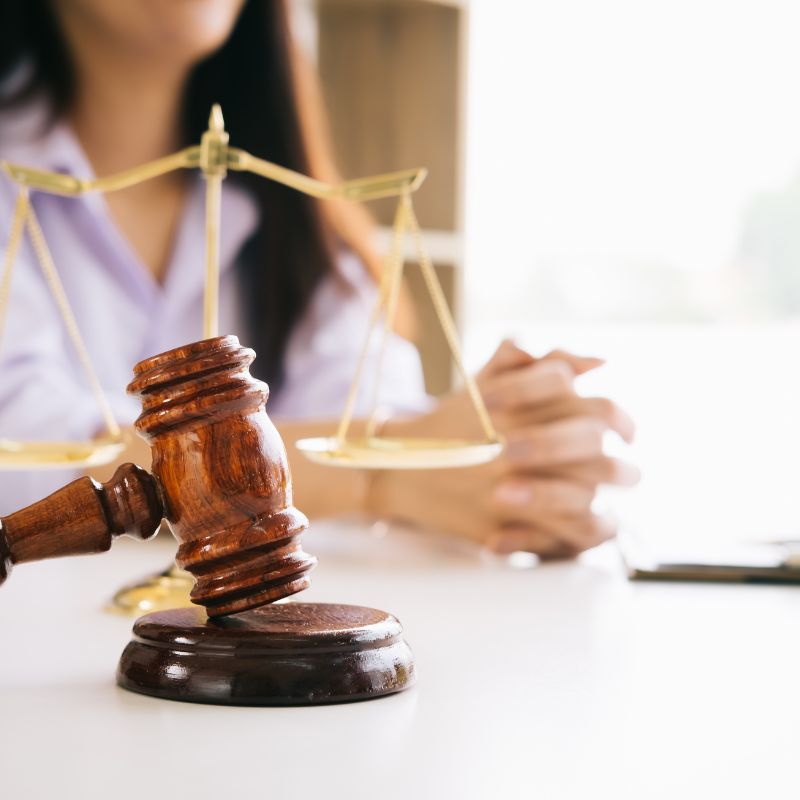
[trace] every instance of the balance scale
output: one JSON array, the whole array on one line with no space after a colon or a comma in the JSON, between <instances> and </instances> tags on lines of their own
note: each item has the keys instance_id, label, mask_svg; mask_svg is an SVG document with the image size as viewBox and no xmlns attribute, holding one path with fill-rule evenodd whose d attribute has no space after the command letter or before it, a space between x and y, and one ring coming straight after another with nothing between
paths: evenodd
<instances>
[{"instance_id":1,"label":"balance scale","mask_svg":"<svg viewBox=\"0 0 800 800\"><path fill-rule=\"evenodd\" d=\"M205 235L206 241L203 339L218 337L219 250L221 187L228 170L249 172L322 200L339 199L362 202L389 197L398 198L390 245L380 277L377 298L338 426L329 436L301 439L294 445L313 462L343 468L370 469L432 469L471 466L485 463L497 457L504 446L492 423L474 379L464 368L456 327L423 240L411 198L427 176L424 167L330 184L285 168L230 146L220 106L214 106L200 144L123 172L100 178L86 179L0 161L1 168L19 188L0 278L0 338L6 318L14 266L22 237L27 234L104 421L105 434L89 441L17 441L0 436L0 470L63 468L85 468L111 462L125 449L124 435L98 379L30 199L31 190L75 198L91 192L115 192L180 169L200 169L205 180ZM468 393L484 434L481 440L441 438L392 438L380 436L378 398L385 346L394 325L404 270L403 246L406 235L411 236L428 293L455 364ZM187 605L193 578L174 567L118 592L111 605L114 610L136 614L159 609ZM364 435L351 436L351 425L359 389L363 382L368 353L377 337L379 350L373 381L373 399Z\"/></svg>"}]
</instances>

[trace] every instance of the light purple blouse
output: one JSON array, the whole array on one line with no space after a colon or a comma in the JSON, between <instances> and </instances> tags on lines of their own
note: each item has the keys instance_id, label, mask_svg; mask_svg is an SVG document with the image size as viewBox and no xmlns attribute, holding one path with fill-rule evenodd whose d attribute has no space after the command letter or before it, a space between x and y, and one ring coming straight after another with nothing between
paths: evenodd
<instances>
[{"instance_id":1,"label":"light purple blouse","mask_svg":"<svg viewBox=\"0 0 800 800\"><path fill-rule=\"evenodd\" d=\"M204 271L204 202L202 181L198 175L191 189L177 232L163 286L157 283L114 223L102 194L68 198L32 192L31 198L97 374L121 425L130 425L139 414L138 401L124 394L134 364L144 358L201 338ZM0 439L87 439L101 431L103 421L28 241L24 241L15 266L6 325L0 341ZM269 399L268 411L274 419L333 419L341 413L376 294L375 284L352 253L339 260L338 273L324 278L289 339L284 386ZM19 112L0 114L0 159L89 178L94 172L73 133L63 121L43 131L44 105L38 102ZM228 181L223 185L221 238L220 331L236 334L245 345L249 342L234 263L241 248L258 224L258 208L248 192ZM387 349L380 403L399 413L412 413L428 406L416 348L399 337L393 337ZM0 515L16 509L57 488L75 474L61 471L0 472ZM17 187L5 176L0 174L0 246L6 246ZM357 407L364 414L372 388L365 384Z\"/></svg>"}]
</instances>

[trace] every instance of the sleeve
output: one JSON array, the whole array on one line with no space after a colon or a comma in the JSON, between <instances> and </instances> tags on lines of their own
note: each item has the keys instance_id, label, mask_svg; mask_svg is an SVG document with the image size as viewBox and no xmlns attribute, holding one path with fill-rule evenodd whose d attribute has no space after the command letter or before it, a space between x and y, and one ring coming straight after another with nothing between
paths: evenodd
<instances>
[{"instance_id":1,"label":"sleeve","mask_svg":"<svg viewBox=\"0 0 800 800\"><path fill-rule=\"evenodd\" d=\"M89 387L80 383L81 374L70 352L71 346L53 298L26 239L22 241L14 264L5 321L0 332L0 440L83 440L93 438L101 424L97 404ZM20 471L0 471L0 515L41 498L78 474L72 470ZM5 185L0 196L0 267L3 263L15 198Z\"/></svg>"},{"instance_id":2,"label":"sleeve","mask_svg":"<svg viewBox=\"0 0 800 800\"><path fill-rule=\"evenodd\" d=\"M341 415L360 355L377 295L377 287L355 255L348 252L341 257L338 274L326 277L318 288L306 312L290 338L286 354L284 384L270 401L269 412L276 419L331 419ZM426 411L432 402L424 389L424 380L419 354L412 343L395 334L390 334L384 357L378 405L393 414L409 415ZM355 416L363 416L369 413L373 398L375 373L379 354L379 337L375 335L367 359L356 403Z\"/></svg>"}]
</instances>

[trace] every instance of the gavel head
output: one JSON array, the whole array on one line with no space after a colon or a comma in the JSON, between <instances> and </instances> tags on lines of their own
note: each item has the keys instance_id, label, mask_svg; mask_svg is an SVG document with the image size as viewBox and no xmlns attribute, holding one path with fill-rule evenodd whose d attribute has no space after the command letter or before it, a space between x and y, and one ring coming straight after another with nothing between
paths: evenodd
<instances>
[{"instance_id":1,"label":"gavel head","mask_svg":"<svg viewBox=\"0 0 800 800\"><path fill-rule=\"evenodd\" d=\"M235 335L204 340L163 353L137 364L128 392L141 398L143 410L135 425L152 447L152 471L160 486L165 516L180 545L175 561L197 579L190 599L205 607L210 617L238 612L283 598L306 588L316 559L303 552L298 536L307 528L307 518L292 506L291 482L285 448L278 433L264 410L269 387L251 376L248 368L256 356L253 350L241 347Z\"/></svg>"}]
</instances>

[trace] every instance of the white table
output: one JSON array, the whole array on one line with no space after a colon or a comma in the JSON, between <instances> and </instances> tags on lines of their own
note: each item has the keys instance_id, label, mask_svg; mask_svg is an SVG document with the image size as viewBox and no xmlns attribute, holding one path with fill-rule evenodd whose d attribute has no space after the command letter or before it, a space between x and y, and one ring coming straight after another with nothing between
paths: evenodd
<instances>
[{"instance_id":1,"label":"white table","mask_svg":"<svg viewBox=\"0 0 800 800\"><path fill-rule=\"evenodd\" d=\"M312 708L227 708L162 701L126 692L114 686L115 663L129 636L131 621L102 612L102 603L121 583L165 564L171 552L169 539L144 545L120 540L108 555L19 566L0 593L0 796L5 800L68 798L116 800L151 798L456 798L642 798L799 797L800 590L792 587L632 584L625 581L614 547L606 547L576 562L519 570L451 542L392 529L383 539L356 523L317 523L305 542L321 561L305 599L360 603L392 611L401 619L418 661L418 686L403 694L364 703Z\"/></svg>"}]
</instances>

